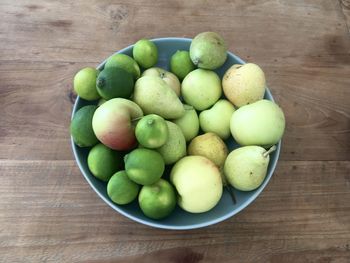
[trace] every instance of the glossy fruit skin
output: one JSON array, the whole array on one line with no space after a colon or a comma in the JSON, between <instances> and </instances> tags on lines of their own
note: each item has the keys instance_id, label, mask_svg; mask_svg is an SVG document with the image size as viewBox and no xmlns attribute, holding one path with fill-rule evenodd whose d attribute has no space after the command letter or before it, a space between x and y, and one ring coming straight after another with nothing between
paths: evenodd
<instances>
[{"instance_id":1,"label":"glossy fruit skin","mask_svg":"<svg viewBox=\"0 0 350 263\"><path fill-rule=\"evenodd\" d=\"M124 54L115 54L108 58L104 67L104 68L108 68L113 67L121 68L132 74L135 80L139 78L141 73L140 74L140 70L139 66L135 60L129 56Z\"/></svg>"},{"instance_id":2,"label":"glossy fruit skin","mask_svg":"<svg viewBox=\"0 0 350 263\"><path fill-rule=\"evenodd\" d=\"M166 217L170 215L175 208L176 204L176 194L174 188L170 183L163 179L159 179L156 183L148 186L143 186L141 190L138 198L140 207L142 211L147 217L158 220Z\"/></svg>"},{"instance_id":3,"label":"glossy fruit skin","mask_svg":"<svg viewBox=\"0 0 350 263\"><path fill-rule=\"evenodd\" d=\"M230 129L233 137L241 146L254 145L258 145L264 147L269 147L279 142L283 135L285 127L285 118L282 109L274 102L267 100L261 100L251 104L243 106L234 112L230 121Z\"/></svg>"},{"instance_id":4,"label":"glossy fruit skin","mask_svg":"<svg viewBox=\"0 0 350 263\"><path fill-rule=\"evenodd\" d=\"M137 198L138 193L140 188L140 186L129 179L125 171L119 171L112 176L108 182L107 187L107 193L110 199L115 203L120 205L124 205L130 203Z\"/></svg>"},{"instance_id":5,"label":"glossy fruit skin","mask_svg":"<svg viewBox=\"0 0 350 263\"><path fill-rule=\"evenodd\" d=\"M132 120L142 117L143 113L140 107L132 101L120 98L116 98L107 101L97 108L92 119L92 127L97 138L104 144L110 148L117 150L129 150L136 147L137 143L135 135L135 122Z\"/></svg>"},{"instance_id":6,"label":"glossy fruit skin","mask_svg":"<svg viewBox=\"0 0 350 263\"><path fill-rule=\"evenodd\" d=\"M158 148L165 144L168 138L168 128L166 123L164 119L158 115L154 114L144 116L136 125L135 134L137 139L140 144L145 147L151 149Z\"/></svg>"},{"instance_id":7,"label":"glossy fruit skin","mask_svg":"<svg viewBox=\"0 0 350 263\"><path fill-rule=\"evenodd\" d=\"M165 167L164 161L161 155L156 151L144 148L139 148L134 150L125 156L124 160L125 164L125 170L129 178L133 181L138 184L145 185L150 185L154 183L160 179L163 174Z\"/></svg>"},{"instance_id":8,"label":"glossy fruit skin","mask_svg":"<svg viewBox=\"0 0 350 263\"><path fill-rule=\"evenodd\" d=\"M109 100L113 98L122 98L129 99L134 89L134 82L132 74L121 68L113 67L109 67L111 68L106 68L102 71L100 73L97 78L96 83L97 90L101 97L105 99L105 100Z\"/></svg>"}]
</instances>

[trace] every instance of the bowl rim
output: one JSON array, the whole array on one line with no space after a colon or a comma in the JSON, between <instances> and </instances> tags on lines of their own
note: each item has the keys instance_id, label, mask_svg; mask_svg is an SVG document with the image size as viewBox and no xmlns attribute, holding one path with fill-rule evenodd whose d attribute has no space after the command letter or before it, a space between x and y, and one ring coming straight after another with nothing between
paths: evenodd
<instances>
[{"instance_id":1,"label":"bowl rim","mask_svg":"<svg viewBox=\"0 0 350 263\"><path fill-rule=\"evenodd\" d=\"M156 228L162 229L173 230L188 230L201 228L213 225L221 222L226 220L231 217L237 214L250 205L261 193L265 188L269 182L276 168L279 159L281 147L281 140L276 144L275 157L276 161L272 165L270 171L266 176L265 180L245 202L235 209L228 213L220 217L208 221L203 223L194 224L181 226L167 225L153 222L149 222L129 214L121 209L110 200L104 196L97 189L89 178L85 173L82 165L78 157L78 146L74 142L71 135L71 145L76 163L77 163L80 171L90 186L97 194L101 199L113 209L124 216L132 220L141 224ZM168 37L162 38L154 38L149 41L156 42L160 42L172 40L179 41L187 41L192 42L192 38ZM135 44L132 44L114 53L108 57L101 63L95 69L101 69L104 65L108 58L116 54L122 53L127 50L131 48ZM72 111L71 116L72 120L76 111L80 100L80 96L77 96ZM246 64L246 62L231 52L227 51L228 55L233 57L242 64ZM270 95L271 99L270 100L274 102L274 99L268 87L266 85L266 92Z\"/></svg>"}]
</instances>

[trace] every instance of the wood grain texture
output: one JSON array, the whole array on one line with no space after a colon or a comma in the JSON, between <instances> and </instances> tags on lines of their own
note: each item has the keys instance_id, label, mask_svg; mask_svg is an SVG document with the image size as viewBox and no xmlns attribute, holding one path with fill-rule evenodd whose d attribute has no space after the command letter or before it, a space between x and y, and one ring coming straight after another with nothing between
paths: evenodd
<instances>
[{"instance_id":1,"label":"wood grain texture","mask_svg":"<svg viewBox=\"0 0 350 263\"><path fill-rule=\"evenodd\" d=\"M315 161L281 161L268 187L256 201L238 215L222 223L207 228L189 231L168 231L155 229L135 223L117 214L110 208L91 190L73 161L10 161L2 160L0 164L1 183L0 218L0 252L3 262L19 262L23 260L29 262L55 261L60 262L219 262L231 260L230 262L304 262L308 258L313 262L347 262L350 258L350 212L350 179L349 175L350 161L345 162L331 161L327 162Z\"/></svg>"},{"instance_id":2,"label":"wood grain texture","mask_svg":"<svg viewBox=\"0 0 350 263\"><path fill-rule=\"evenodd\" d=\"M301 0L193 1L175 0L171 1L113 0L86 1L2 0L0 4L0 252L0 262L187 262L330 262L350 262L350 7L348 0ZM269 185L255 202L236 216L222 223L207 228L190 231L170 231L154 229L133 222L117 214L99 199L83 178L74 161L70 146L68 129L74 96L72 92L72 78L79 69L86 66L95 66L111 54L143 37L150 38L169 36L194 37L197 33L211 30L222 34L227 41L230 50L245 60L261 65L265 72L269 86L276 100L286 112L287 126L278 167Z\"/></svg>"}]
</instances>

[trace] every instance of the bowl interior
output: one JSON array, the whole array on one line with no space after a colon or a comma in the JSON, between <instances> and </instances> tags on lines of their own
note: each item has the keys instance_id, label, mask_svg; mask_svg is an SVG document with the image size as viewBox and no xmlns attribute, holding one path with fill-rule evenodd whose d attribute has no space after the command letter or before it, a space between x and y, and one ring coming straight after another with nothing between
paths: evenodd
<instances>
[{"instance_id":1,"label":"bowl interior","mask_svg":"<svg viewBox=\"0 0 350 263\"><path fill-rule=\"evenodd\" d=\"M72 142L72 146L75 157L81 171L88 182L100 197L109 205L120 213L138 222L154 227L170 229L192 229L207 226L224 220L232 216L240 211L252 202L260 193L263 190L270 179L276 166L280 150L280 142L278 143L276 151L270 155L270 161L267 175L263 183L258 189L248 192L233 190L237 201L234 205L231 198L226 189L221 199L217 206L207 212L199 214L194 214L188 213L177 207L173 213L168 218L161 220L153 220L144 216L140 209L136 200L128 205L122 206L114 204L109 198L106 191L106 183L95 178L90 172L87 165L87 156L90 149L80 148ZM169 70L170 57L178 50L189 50L191 39L177 38L162 38L152 40L157 46L159 53L159 58L156 66ZM238 57L231 53L228 53L228 58L224 65L216 71L221 78L227 69L234 64L244 64L245 62ZM77 110L83 106L91 104L96 104L96 102L88 102L78 97L73 108L73 115ZM225 141L230 151L240 146L231 138ZM132 45L116 53L123 53L132 56ZM265 95L265 99L273 100L270 90L266 89ZM164 177L168 178L171 167L167 167ZM105 61L97 67L102 70Z\"/></svg>"}]
</instances>

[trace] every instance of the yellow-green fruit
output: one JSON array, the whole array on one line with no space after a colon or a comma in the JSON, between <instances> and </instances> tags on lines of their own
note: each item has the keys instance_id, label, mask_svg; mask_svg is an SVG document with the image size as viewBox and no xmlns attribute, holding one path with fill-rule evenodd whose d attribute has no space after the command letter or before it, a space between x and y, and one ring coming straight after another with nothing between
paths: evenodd
<instances>
[{"instance_id":1,"label":"yellow-green fruit","mask_svg":"<svg viewBox=\"0 0 350 263\"><path fill-rule=\"evenodd\" d=\"M185 114L180 118L173 120L174 123L178 125L181 129L187 142L194 138L198 133L199 131L199 121L197 113L195 109L191 106L184 104L185 112Z\"/></svg>"},{"instance_id":2,"label":"yellow-green fruit","mask_svg":"<svg viewBox=\"0 0 350 263\"><path fill-rule=\"evenodd\" d=\"M185 110L182 103L175 92L162 78L154 76L146 76L148 75L142 77L137 80L135 85L133 97L133 101L140 106L144 113L145 114L156 114L166 119L175 119L184 116Z\"/></svg>"},{"instance_id":3,"label":"yellow-green fruit","mask_svg":"<svg viewBox=\"0 0 350 263\"><path fill-rule=\"evenodd\" d=\"M148 149L142 148L138 148L126 155L124 159L125 163L125 169L128 176L131 180L138 184L145 185L150 185L154 183L160 179L163 173L165 168L164 161L161 155L156 151Z\"/></svg>"},{"instance_id":4,"label":"yellow-green fruit","mask_svg":"<svg viewBox=\"0 0 350 263\"><path fill-rule=\"evenodd\" d=\"M201 156L186 156L177 162L174 166L171 171L170 179L177 191L178 195L178 203L181 208L190 213L200 213L208 211L218 204L222 195L223 187L221 176L218 167L211 161L205 157Z\"/></svg>"},{"instance_id":5,"label":"yellow-green fruit","mask_svg":"<svg viewBox=\"0 0 350 263\"><path fill-rule=\"evenodd\" d=\"M90 151L88 155L87 163L90 170L93 175L97 178L105 182L109 180L112 175L121 169L123 162L123 155L119 152L113 150L102 144L96 144Z\"/></svg>"},{"instance_id":6,"label":"yellow-green fruit","mask_svg":"<svg viewBox=\"0 0 350 263\"><path fill-rule=\"evenodd\" d=\"M229 154L226 160L224 167L224 173L226 177L228 182L234 187L239 190L244 191L250 191L255 189L259 187L265 179L267 171L269 160L269 153L263 148L259 146L247 146L236 149Z\"/></svg>"},{"instance_id":7,"label":"yellow-green fruit","mask_svg":"<svg viewBox=\"0 0 350 263\"><path fill-rule=\"evenodd\" d=\"M213 71L202 69L196 69L188 74L183 81L181 87L181 93L186 103L193 106L197 110L201 111L206 109L215 104L221 96L222 92L221 81L218 75Z\"/></svg>"},{"instance_id":8,"label":"yellow-green fruit","mask_svg":"<svg viewBox=\"0 0 350 263\"><path fill-rule=\"evenodd\" d=\"M280 107L274 102L267 100L261 100L242 107L235 111L231 117L230 126L232 135L236 141L242 146L251 145L257 145L265 147L268 147L279 142L283 135L285 127L285 119L284 114Z\"/></svg>"},{"instance_id":9,"label":"yellow-green fruit","mask_svg":"<svg viewBox=\"0 0 350 263\"><path fill-rule=\"evenodd\" d=\"M81 69L76 75L75 75L73 84L75 92L82 98L89 101L96 100L100 98L100 96L97 91L96 86L96 80L99 73L97 69L89 67Z\"/></svg>"},{"instance_id":10,"label":"yellow-green fruit","mask_svg":"<svg viewBox=\"0 0 350 263\"><path fill-rule=\"evenodd\" d=\"M192 41L190 48L190 55L192 62L200 68L208 69L212 70L218 68L224 64L226 60L227 56L227 46L223 38L218 34L214 32L204 32L197 35Z\"/></svg>"},{"instance_id":11,"label":"yellow-green fruit","mask_svg":"<svg viewBox=\"0 0 350 263\"><path fill-rule=\"evenodd\" d=\"M196 155L203 156L214 162L219 168L223 168L226 159L228 154L228 150L226 145L219 136L213 133L205 133L194 138L191 142L188 147L188 155Z\"/></svg>"},{"instance_id":12,"label":"yellow-green fruit","mask_svg":"<svg viewBox=\"0 0 350 263\"><path fill-rule=\"evenodd\" d=\"M224 94L235 106L239 107L256 102L264 97L266 82L264 73L261 68L257 65L252 63L246 63L248 64L240 65L236 64L229 68L224 75L222 82Z\"/></svg>"},{"instance_id":13,"label":"yellow-green fruit","mask_svg":"<svg viewBox=\"0 0 350 263\"><path fill-rule=\"evenodd\" d=\"M140 39L142 40L137 41L134 46L133 49L133 56L137 63L144 68L149 68L153 66L157 63L158 57L158 51L157 47L154 43L149 40L145 39Z\"/></svg>"},{"instance_id":14,"label":"yellow-green fruit","mask_svg":"<svg viewBox=\"0 0 350 263\"><path fill-rule=\"evenodd\" d=\"M168 121L166 121L168 128L168 139L164 145L159 148L155 149L162 155L166 165L174 163L186 155L186 141L184 136L181 130L177 125L172 122Z\"/></svg>"}]
</instances>

